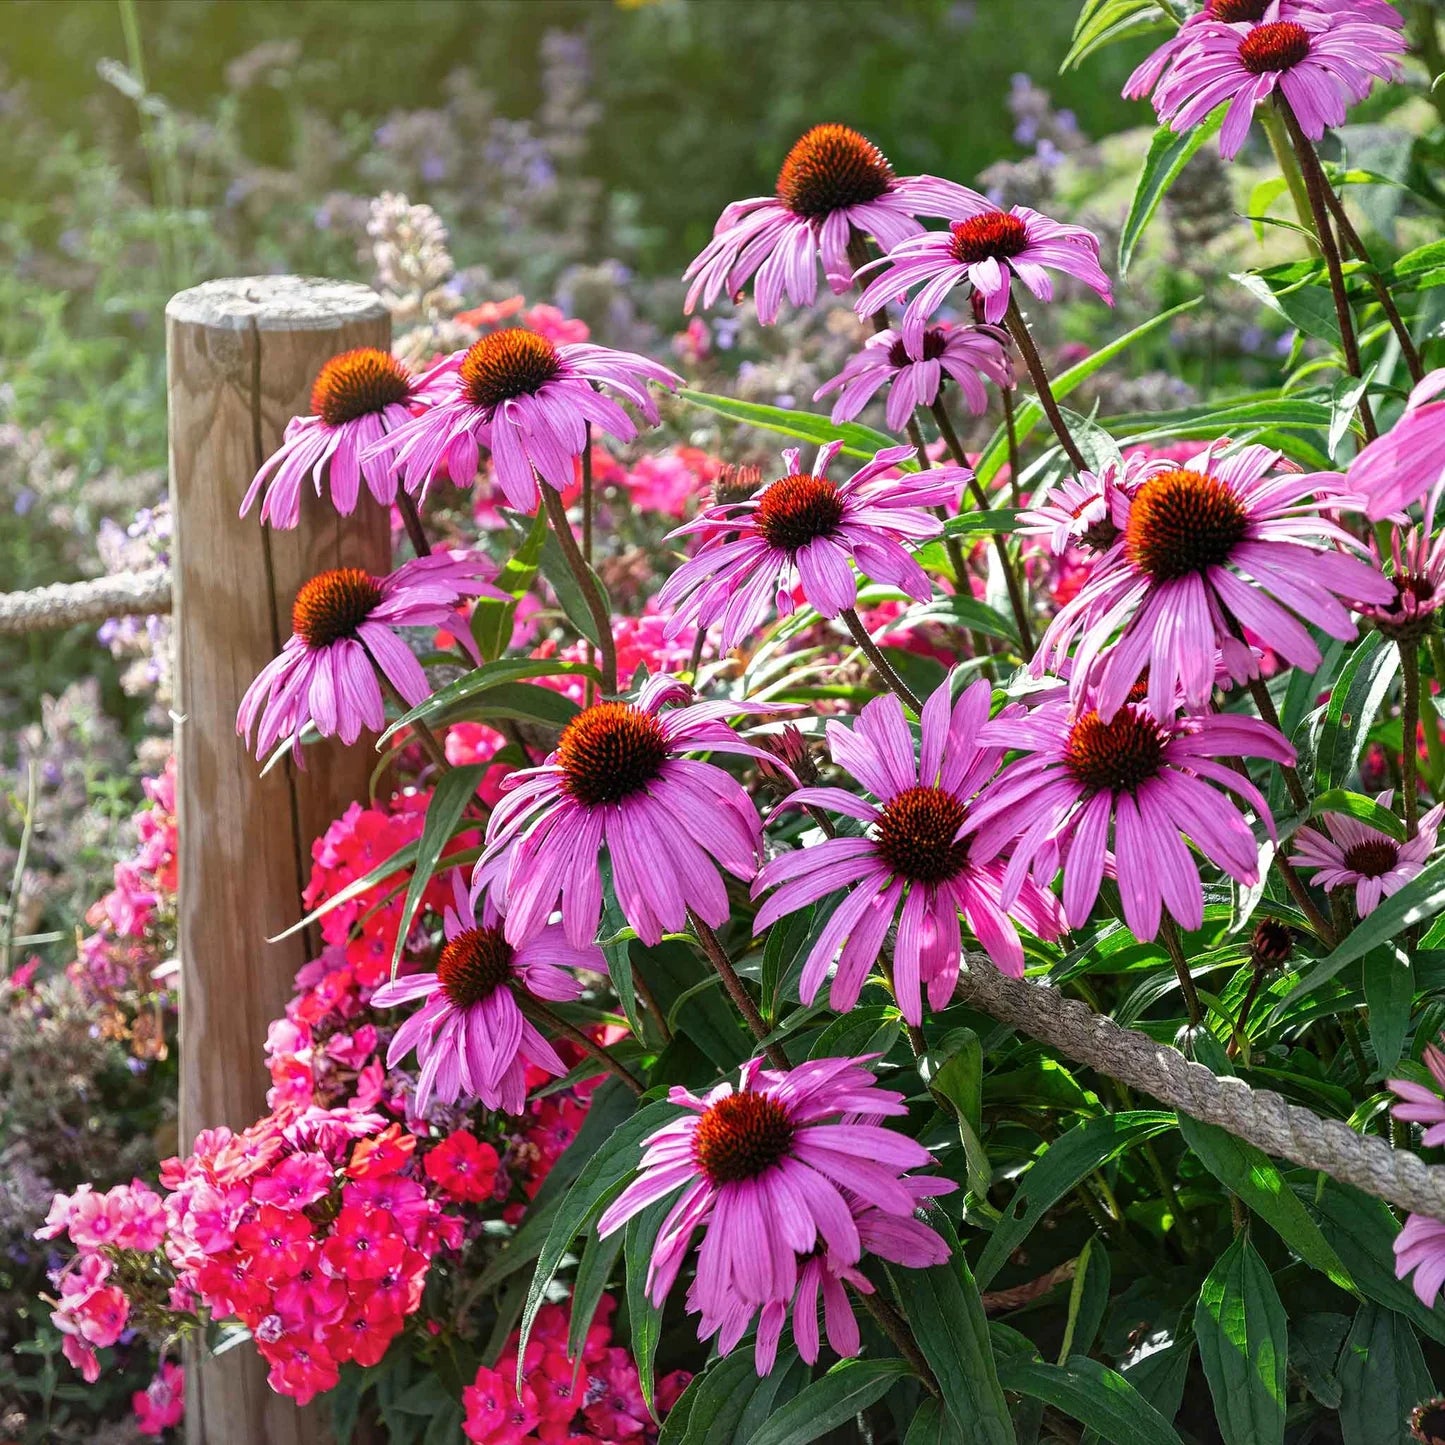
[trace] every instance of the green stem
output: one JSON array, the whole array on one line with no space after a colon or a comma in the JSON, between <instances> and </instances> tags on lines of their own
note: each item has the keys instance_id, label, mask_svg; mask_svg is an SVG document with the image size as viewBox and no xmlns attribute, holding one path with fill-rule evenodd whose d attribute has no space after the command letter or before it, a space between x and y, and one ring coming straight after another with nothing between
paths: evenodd
<instances>
[{"instance_id":1,"label":"green stem","mask_svg":"<svg viewBox=\"0 0 1445 1445\"><path fill-rule=\"evenodd\" d=\"M1010 471L1010 485L1013 504L1017 507L1023 506L1020 471L1020 455L1012 387L1001 388L1001 395Z\"/></svg>"},{"instance_id":2,"label":"green stem","mask_svg":"<svg viewBox=\"0 0 1445 1445\"><path fill-rule=\"evenodd\" d=\"M1233 1025L1232 1036L1226 1050L1227 1057L1234 1058L1243 1050L1245 1055L1245 1064L1249 1063L1248 1042L1245 1031L1252 1009L1263 983L1264 971L1257 966L1253 970L1250 983L1236 1019Z\"/></svg>"},{"instance_id":3,"label":"green stem","mask_svg":"<svg viewBox=\"0 0 1445 1445\"><path fill-rule=\"evenodd\" d=\"M518 991L517 997L523 1011L537 1022L544 1023L554 1033L569 1039L586 1053L601 1063L636 1095L640 1096L645 1090L644 1086L611 1052L532 995L525 995Z\"/></svg>"},{"instance_id":4,"label":"green stem","mask_svg":"<svg viewBox=\"0 0 1445 1445\"><path fill-rule=\"evenodd\" d=\"M1431 791L1438 802L1445 779L1445 739L1442 735L1441 697L1445 695L1445 647L1438 636L1432 632L1428 639L1432 675L1438 689L1443 691L1424 693L1424 701L1428 708L1425 724L1426 745L1429 758Z\"/></svg>"},{"instance_id":5,"label":"green stem","mask_svg":"<svg viewBox=\"0 0 1445 1445\"><path fill-rule=\"evenodd\" d=\"M1043 362L1014 297L1011 292L1005 319L1005 324L1024 361L1034 385L1041 406L1065 454L1077 472L1089 471L1089 465L1067 428L1055 397Z\"/></svg>"},{"instance_id":6,"label":"green stem","mask_svg":"<svg viewBox=\"0 0 1445 1445\"><path fill-rule=\"evenodd\" d=\"M1342 261L1330 219L1329 207L1324 192L1328 189L1309 140L1305 135L1289 102L1282 92L1276 92L1275 101L1283 116L1303 172L1316 232L1326 263L1347 369L1356 379L1362 379L1364 374L1352 313L1344 281ZM1367 440L1375 440L1378 432L1367 397L1362 393L1358 406L1358 412Z\"/></svg>"},{"instance_id":7,"label":"green stem","mask_svg":"<svg viewBox=\"0 0 1445 1445\"><path fill-rule=\"evenodd\" d=\"M581 590L600 640L602 663L602 691L604 695L615 695L618 689L616 644L613 636L609 611L594 574L580 551L560 495L548 482L539 481L542 498L551 525L569 569Z\"/></svg>"},{"instance_id":8,"label":"green stem","mask_svg":"<svg viewBox=\"0 0 1445 1445\"><path fill-rule=\"evenodd\" d=\"M1004 577L1009 598L1025 659L1032 658L1035 648L1027 613L1027 608L1021 583L1008 552L1006 538L1001 533L992 533L992 540ZM964 449L940 396L932 405L931 411L947 447L956 464L969 472L968 484L970 492L981 512L989 510L987 497L968 463Z\"/></svg>"},{"instance_id":9,"label":"green stem","mask_svg":"<svg viewBox=\"0 0 1445 1445\"><path fill-rule=\"evenodd\" d=\"M1255 677L1249 680L1248 686L1261 720L1283 737L1281 721L1263 678ZM1307 811L1309 805L1309 797L1297 770L1293 765L1279 764L1287 789L1296 808Z\"/></svg>"},{"instance_id":10,"label":"green stem","mask_svg":"<svg viewBox=\"0 0 1445 1445\"><path fill-rule=\"evenodd\" d=\"M1184 951L1182 939L1173 918L1165 914L1161 919L1160 935L1172 963L1187 1005L1191 1028L1197 1029L1203 1023L1204 1013L1190 973Z\"/></svg>"},{"instance_id":11,"label":"green stem","mask_svg":"<svg viewBox=\"0 0 1445 1445\"><path fill-rule=\"evenodd\" d=\"M1401 762L1402 792L1407 839L1414 839L1418 830L1418 783L1417 779L1420 677L1417 641L1398 641L1402 676L1402 758Z\"/></svg>"},{"instance_id":12,"label":"green stem","mask_svg":"<svg viewBox=\"0 0 1445 1445\"><path fill-rule=\"evenodd\" d=\"M887 687L917 714L921 714L923 705L920 699L914 694L871 638L854 608L847 608L840 614L855 643L868 659Z\"/></svg>"},{"instance_id":13,"label":"green stem","mask_svg":"<svg viewBox=\"0 0 1445 1445\"><path fill-rule=\"evenodd\" d=\"M1290 144L1289 136L1280 113L1268 105L1259 108L1256 113L1264 128L1277 164L1288 187L1297 217L1306 234L1306 242L1311 253L1317 257L1323 253L1312 232L1312 214L1309 196L1298 160Z\"/></svg>"}]
</instances>

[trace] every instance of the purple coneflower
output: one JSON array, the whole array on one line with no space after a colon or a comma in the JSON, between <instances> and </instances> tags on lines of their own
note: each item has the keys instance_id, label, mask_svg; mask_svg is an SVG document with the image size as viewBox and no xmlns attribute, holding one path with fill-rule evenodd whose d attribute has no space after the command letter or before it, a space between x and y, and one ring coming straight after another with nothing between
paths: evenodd
<instances>
[{"instance_id":1,"label":"purple coneflower","mask_svg":"<svg viewBox=\"0 0 1445 1445\"><path fill-rule=\"evenodd\" d=\"M573 1001L581 995L581 986L569 970L605 971L605 964L596 945L573 946L560 926L547 926L519 948L506 941L496 905L488 898L478 919L458 871L452 874L453 902L444 912L444 941L434 972L417 973L383 985L372 997L372 1007L391 1008L425 998L425 1004L397 1028L387 1052L387 1068L393 1068L415 1048L419 1068L415 1112L424 1113L432 1096L447 1104L465 1096L479 1099L486 1108L520 1115L526 1104L525 1066L531 1065L560 1078L568 1070L552 1046L527 1018L518 1002L518 993L549 1001Z\"/></svg>"},{"instance_id":2,"label":"purple coneflower","mask_svg":"<svg viewBox=\"0 0 1445 1445\"><path fill-rule=\"evenodd\" d=\"M1433 1307L1445 1281L1445 1224L1428 1216L1411 1213L1394 1241L1393 1248L1397 1278L1403 1280L1413 1273L1412 1286L1417 1297L1429 1309Z\"/></svg>"},{"instance_id":3,"label":"purple coneflower","mask_svg":"<svg viewBox=\"0 0 1445 1445\"><path fill-rule=\"evenodd\" d=\"M921 287L904 311L900 334L913 345L921 341L927 323L954 287L968 281L982 300L984 320L998 324L1007 312L1015 275L1040 301L1052 300L1053 286L1049 268L1081 280L1112 306L1111 286L1099 263L1099 239L1085 228L1059 223L1023 205L1003 210L980 197L977 203L949 213L951 224L946 231L925 233L905 239L869 269L880 268L856 303L859 316L871 315L916 286Z\"/></svg>"},{"instance_id":4,"label":"purple coneflower","mask_svg":"<svg viewBox=\"0 0 1445 1445\"><path fill-rule=\"evenodd\" d=\"M1151 475L1132 493L1115 491L1112 518L1120 534L1079 592L1062 607L1046 632L1032 665L1036 675L1059 668L1073 641L1079 642L1070 679L1076 701L1091 686L1100 716L1109 720L1147 669L1149 709L1156 717L1172 716L1181 690L1188 706L1203 707L1215 683L1217 657L1222 655L1230 676L1241 682L1255 675L1257 660L1235 629L1246 626L1262 644L1296 666L1313 669L1320 663L1320 652L1300 616L1337 639L1353 639L1357 629L1343 601L1384 604L1395 600L1395 588L1374 566L1335 548L1366 549L1323 512L1346 505L1337 474L1276 471L1282 454L1257 444L1216 459L1221 441L1180 466Z\"/></svg>"},{"instance_id":5,"label":"purple coneflower","mask_svg":"<svg viewBox=\"0 0 1445 1445\"><path fill-rule=\"evenodd\" d=\"M302 731L311 723L321 736L338 736L349 745L366 729L381 731L386 720L379 675L412 707L425 700L430 690L423 668L396 630L403 627L434 627L447 629L475 660L479 660L467 621L457 612L457 600L466 597L508 598L486 580L495 568L483 554L458 550L410 560L383 578L354 567L334 568L308 580L297 593L292 609L293 631L279 655L264 667L246 691L238 712L237 731L249 736L255 726L257 757L264 757L278 741L289 738L299 759Z\"/></svg>"},{"instance_id":6,"label":"purple coneflower","mask_svg":"<svg viewBox=\"0 0 1445 1445\"><path fill-rule=\"evenodd\" d=\"M478 865L478 880L504 889L507 939L518 945L539 932L560 902L566 934L579 947L594 940L601 910L600 853L607 850L619 906L641 940L650 945L685 927L689 908L708 925L720 926L731 912L720 868L746 882L755 877L762 847L761 821L740 784L719 766L683 756L690 751L739 753L777 763L772 754L739 738L725 718L777 709L729 700L692 703L692 689L672 676L658 675L647 680L636 701L603 701L581 711L565 726L557 747L542 766L515 772L501 784L504 795L489 819L486 851Z\"/></svg>"},{"instance_id":7,"label":"purple coneflower","mask_svg":"<svg viewBox=\"0 0 1445 1445\"><path fill-rule=\"evenodd\" d=\"M769 1302L760 1309L731 1297L718 1315L704 1311L695 1288L689 1290L688 1311L701 1314L698 1335L702 1341L717 1335L720 1354L730 1353L756 1317L758 1322L754 1351L756 1373L763 1378L772 1372L783 1328L791 1311L794 1341L801 1359L815 1365L822 1350L817 1319L821 1302L828 1345L841 1359L857 1356L862 1342L847 1287L863 1295L875 1293L873 1284L855 1265L841 1262L823 1241L810 1253L798 1258L798 1284L791 1300ZM916 1217L901 1217L849 1200L864 1254L909 1268L928 1268L945 1263L951 1255L948 1245L935 1231ZM904 1177L900 1181L921 1204L957 1187L953 1181L934 1177Z\"/></svg>"},{"instance_id":8,"label":"purple coneflower","mask_svg":"<svg viewBox=\"0 0 1445 1445\"><path fill-rule=\"evenodd\" d=\"M1445 1055L1437 1044L1427 1044L1423 1052L1423 1060L1436 1085L1433 1089L1406 1079L1390 1079L1387 1086L1403 1100L1391 1108L1394 1117L1403 1121L1426 1125L1421 1141L1423 1147L1435 1147L1445 1142L1445 1092Z\"/></svg>"},{"instance_id":9,"label":"purple coneflower","mask_svg":"<svg viewBox=\"0 0 1445 1445\"><path fill-rule=\"evenodd\" d=\"M1125 704L1107 722L1092 707L1078 711L1065 701L1049 701L1020 717L1001 718L984 731L983 740L1021 751L977 801L970 822L973 848L981 858L997 853L1017 838L1005 880L1005 897L1032 872L1038 882L1049 882L1062 862L1064 910L1070 927L1082 926L1092 909L1111 851L1126 924L1139 940L1154 939L1160 927L1161 903L1186 931L1202 926L1203 904L1199 868L1184 840L1231 877L1250 886L1258 881L1258 846L1245 817L1221 789L1232 791L1250 805L1273 835L1273 820L1263 797L1247 779L1219 759L1256 756L1278 763L1292 763L1295 751L1278 732L1253 718L1223 713L1158 722L1142 705Z\"/></svg>"},{"instance_id":10,"label":"purple coneflower","mask_svg":"<svg viewBox=\"0 0 1445 1445\"><path fill-rule=\"evenodd\" d=\"M1354 888L1357 915L1362 918L1419 874L1434 849L1445 805L1441 803L1419 818L1417 836L1403 843L1351 816L1330 812L1323 813L1324 832L1312 826L1301 827L1295 835L1296 851L1290 860L1297 868L1313 870L1312 883L1327 890ZM1388 809L1394 794L1387 789L1375 801Z\"/></svg>"},{"instance_id":11,"label":"purple coneflower","mask_svg":"<svg viewBox=\"0 0 1445 1445\"><path fill-rule=\"evenodd\" d=\"M1153 52L1131 75L1123 91L1124 98L1141 99L1151 92L1168 66L1187 49L1202 25L1212 22L1248 27L1268 21L1291 20L1298 14L1348 16L1397 29L1403 29L1404 19L1388 0L1207 0L1203 8L1185 20L1173 37Z\"/></svg>"},{"instance_id":12,"label":"purple coneflower","mask_svg":"<svg viewBox=\"0 0 1445 1445\"><path fill-rule=\"evenodd\" d=\"M883 153L865 137L844 125L826 124L813 127L794 144L780 169L775 195L734 202L724 210L706 247L689 266L683 278L691 282L684 308L690 314L699 300L710 307L723 292L735 297L755 274L755 303L759 320L766 325L775 321L785 293L794 306L812 305L816 297L818 259L834 293L843 294L853 282L850 243L855 235L873 237L884 251L922 230L918 215L940 216L983 199L969 189L932 176L897 178Z\"/></svg>"},{"instance_id":13,"label":"purple coneflower","mask_svg":"<svg viewBox=\"0 0 1445 1445\"><path fill-rule=\"evenodd\" d=\"M689 1111L647 1140L638 1177L600 1217L598 1232L604 1238L654 1202L682 1190L659 1230L648 1269L647 1296L660 1306L673 1285L698 1227L704 1230L690 1302L709 1324L730 1319L739 1306L751 1311L775 1302L786 1306L799 1287L798 1260L822 1245L839 1269L858 1264L864 1245L855 1210L868 1207L901 1219L912 1219L921 1181L903 1177L934 1160L916 1141L871 1121L907 1113L902 1094L879 1088L864 1059L825 1057L782 1071L766 1070L756 1058L743 1066L739 1089L724 1081L703 1098L675 1086L668 1098ZM941 1192L947 1182L928 1180L927 1185Z\"/></svg>"},{"instance_id":14,"label":"purple coneflower","mask_svg":"<svg viewBox=\"0 0 1445 1445\"><path fill-rule=\"evenodd\" d=\"M1404 39L1396 29L1342 11L1324 12L1293 5L1287 19L1276 4L1261 24L1230 24L1211 18L1190 28L1153 94L1156 112L1176 133L1193 127L1224 102L1231 102L1218 137L1221 156L1231 160L1242 147L1255 109L1278 90L1289 104L1305 136L1318 141L1327 129L1344 123L1349 104L1366 98L1375 80L1398 75Z\"/></svg>"},{"instance_id":15,"label":"purple coneflower","mask_svg":"<svg viewBox=\"0 0 1445 1445\"><path fill-rule=\"evenodd\" d=\"M1404 413L1390 431L1364 447L1347 469L1349 486L1363 498L1366 516L1373 522L1395 514L1424 497L1434 498L1445 484L1445 396L1445 367L1431 372L1412 390Z\"/></svg>"},{"instance_id":16,"label":"purple coneflower","mask_svg":"<svg viewBox=\"0 0 1445 1445\"><path fill-rule=\"evenodd\" d=\"M588 423L624 442L636 436L636 425L619 403L597 390L602 385L634 404L649 422L656 425L659 416L647 383L675 388L682 378L649 358L588 343L555 344L539 333L519 327L496 331L434 366L418 383L438 392L438 399L422 414L384 438L367 455L391 455L408 491L423 494L438 466L445 463L449 477L463 486L476 474L480 446L490 448L497 480L510 505L521 511L534 512L539 502L536 475L560 491L574 482L575 462L585 448Z\"/></svg>"},{"instance_id":17,"label":"purple coneflower","mask_svg":"<svg viewBox=\"0 0 1445 1445\"><path fill-rule=\"evenodd\" d=\"M262 491L261 520L279 528L294 528L299 521L301 488L308 475L318 497L323 493L323 478L329 486L332 503L343 516L355 510L362 477L376 501L387 506L396 498L397 467L367 453L374 444L412 419L412 404L428 398L403 362L376 348L356 348L333 357L322 366L313 385L310 401L312 415L292 419L287 425L282 446L259 468L239 511L244 517Z\"/></svg>"},{"instance_id":18,"label":"purple coneflower","mask_svg":"<svg viewBox=\"0 0 1445 1445\"><path fill-rule=\"evenodd\" d=\"M886 426L895 433L903 431L916 408L932 406L948 378L955 382L969 412L978 416L988 408L987 380L1002 389L1015 386L1013 367L1007 351L1007 333L993 326L932 326L911 343L891 328L871 335L862 350L849 359L841 372L813 393L816 401L835 391L839 394L830 415L834 424L855 420L882 386L891 386L885 406Z\"/></svg>"},{"instance_id":19,"label":"purple coneflower","mask_svg":"<svg viewBox=\"0 0 1445 1445\"><path fill-rule=\"evenodd\" d=\"M838 836L780 856L765 865L754 884L754 895L776 888L756 917L756 931L838 890L849 890L827 921L805 963L800 982L801 1000L811 1004L836 957L837 968L828 1000L835 1011L853 1007L897 914L898 924L893 960L897 1001L907 1023L922 1023L922 988L934 1010L947 1007L961 964L960 912L999 969L1016 977L1024 973L1024 956L1014 917L1045 940L1059 937L1064 923L1056 899L1027 879L1007 907L1002 896L1006 861L996 854L983 862L973 860L964 830L972 801L995 772L1005 746L980 746L978 735L989 719L991 685L978 679L952 704L947 679L929 696L921 714L921 753L918 757L898 698L890 693L866 704L853 730L830 720L826 734L834 761L857 777L878 801L874 803L836 787L809 787L794 792L782 806L812 805L839 812L869 826L865 836Z\"/></svg>"},{"instance_id":20,"label":"purple coneflower","mask_svg":"<svg viewBox=\"0 0 1445 1445\"><path fill-rule=\"evenodd\" d=\"M1086 471L1062 479L1031 507L1018 514L1016 534L1047 537L1050 550L1059 555L1075 545L1097 555L1108 551L1120 534L1114 519L1118 509L1113 498L1117 492L1130 497L1148 477L1170 469L1171 463L1137 453L1124 459L1121 465L1110 460L1098 472Z\"/></svg>"},{"instance_id":21,"label":"purple coneflower","mask_svg":"<svg viewBox=\"0 0 1445 1445\"><path fill-rule=\"evenodd\" d=\"M669 535L701 535L699 552L669 577L656 598L660 610L674 609L666 630L670 637L688 627L707 627L721 620L721 647L726 650L763 625L771 608L786 616L794 610L793 590L800 582L804 597L823 617L834 618L857 603L857 579L851 567L922 602L932 595L931 583L902 543L927 541L940 533L940 524L929 508L954 504L970 472L951 465L896 475L893 469L916 454L909 445L884 449L846 481L836 485L824 475L843 445L834 441L821 447L812 472L800 471L800 451L794 447L781 453L787 473L742 502L712 507Z\"/></svg>"},{"instance_id":22,"label":"purple coneflower","mask_svg":"<svg viewBox=\"0 0 1445 1445\"><path fill-rule=\"evenodd\" d=\"M1389 604L1368 606L1360 608L1361 618L1391 640L1417 643L1428 634L1445 599L1445 534L1434 536L1435 500L1433 496L1427 504L1423 525L1409 528L1391 527L1391 570L1387 575L1397 594ZM1372 537L1371 550L1378 558L1378 549Z\"/></svg>"}]
</instances>

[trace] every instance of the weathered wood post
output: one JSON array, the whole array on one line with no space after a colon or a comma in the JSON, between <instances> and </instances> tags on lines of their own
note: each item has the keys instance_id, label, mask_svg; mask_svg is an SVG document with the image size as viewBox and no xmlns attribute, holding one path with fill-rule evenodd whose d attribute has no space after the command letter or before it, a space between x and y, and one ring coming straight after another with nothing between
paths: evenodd
<instances>
[{"instance_id":1,"label":"weathered wood post","mask_svg":"<svg viewBox=\"0 0 1445 1445\"><path fill-rule=\"evenodd\" d=\"M300 584L321 570L348 564L383 573L390 565L390 519L364 492L354 516L342 519L323 501L305 495L300 527L277 532L237 513L251 478L282 437L288 418L309 413L310 384L328 357L354 346L390 347L390 319L380 299L366 286L315 279L281 276L217 280L180 293L167 306L168 401L177 679L176 726L179 813L180 1123L183 1149L207 1126L244 1127L265 1113L264 1045L268 1024L284 1011L294 974L309 956L305 937L266 942L299 918L311 840L354 799L364 797L373 760L368 746L308 748L307 768L277 767L265 776L234 729L244 688L289 636L291 603ZM187 1435L192 1445L306 1445L323 1437L317 1417L268 1391L263 1365L251 1349L237 1349L190 1372Z\"/></svg>"}]
</instances>

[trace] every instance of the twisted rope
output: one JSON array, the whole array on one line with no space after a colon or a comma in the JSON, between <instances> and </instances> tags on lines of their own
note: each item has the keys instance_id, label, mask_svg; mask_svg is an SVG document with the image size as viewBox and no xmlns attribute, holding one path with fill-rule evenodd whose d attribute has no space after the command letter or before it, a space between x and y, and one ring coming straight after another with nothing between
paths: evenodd
<instances>
[{"instance_id":1,"label":"twisted rope","mask_svg":"<svg viewBox=\"0 0 1445 1445\"><path fill-rule=\"evenodd\" d=\"M1137 1088L1179 1112L1220 1127L1275 1156L1323 1173L1407 1210L1445 1221L1445 1166L1428 1166L1412 1152L1394 1148L1381 1137L1359 1133L1341 1121L1323 1118L1271 1091L1255 1089L1238 1078L1218 1075L1138 1031L1128 1029L1049 988L1003 975L982 955L968 955L969 971L960 977L956 995L964 1001L1099 1072Z\"/></svg>"},{"instance_id":2,"label":"twisted rope","mask_svg":"<svg viewBox=\"0 0 1445 1445\"><path fill-rule=\"evenodd\" d=\"M16 635L104 621L109 618L170 613L172 605L172 585L170 569L162 565L138 573L113 575L82 582L52 585L28 591L0 594L0 635Z\"/></svg>"}]
</instances>

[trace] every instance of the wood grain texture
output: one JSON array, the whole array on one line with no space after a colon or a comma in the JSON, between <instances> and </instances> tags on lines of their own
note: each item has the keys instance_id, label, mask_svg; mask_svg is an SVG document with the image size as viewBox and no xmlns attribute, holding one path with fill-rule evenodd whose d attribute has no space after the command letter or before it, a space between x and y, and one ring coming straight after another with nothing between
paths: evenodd
<instances>
[{"instance_id":1,"label":"wood grain texture","mask_svg":"<svg viewBox=\"0 0 1445 1445\"><path fill-rule=\"evenodd\" d=\"M352 517L339 517L326 501L305 494L299 527L277 532L237 513L257 466L280 444L286 421L309 411L309 389L322 362L351 346L390 346L390 319L379 298L366 287L294 276L217 280L178 294L167 307L168 396L177 680L176 729L179 810L180 1120L183 1149L201 1129L223 1124L242 1129L265 1113L264 1045L269 1023L283 1013L296 971L315 951L314 939L266 942L298 919L312 841L353 799L364 798L375 755L366 736L351 749L328 743L307 749L307 769L279 766L265 776L234 727L243 691L289 636L291 605L298 587L317 572L346 564L384 573L391 565L390 518L364 491ZM245 1345L191 1372L187 1429L190 1445L310 1445L323 1437L316 1414L270 1392L256 1351Z\"/></svg>"}]
</instances>

